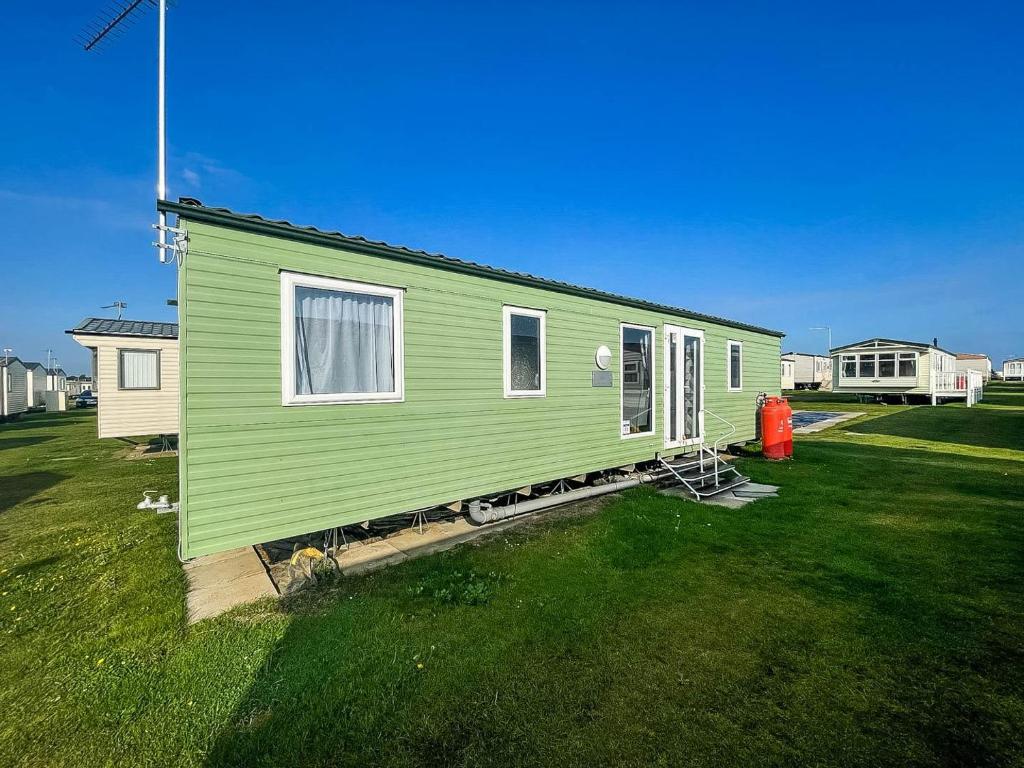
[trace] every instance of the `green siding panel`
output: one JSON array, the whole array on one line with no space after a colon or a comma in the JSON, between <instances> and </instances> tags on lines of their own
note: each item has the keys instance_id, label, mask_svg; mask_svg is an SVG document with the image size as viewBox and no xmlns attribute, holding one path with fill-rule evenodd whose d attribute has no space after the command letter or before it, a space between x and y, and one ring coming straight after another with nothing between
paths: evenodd
<instances>
[{"instance_id":1,"label":"green siding panel","mask_svg":"<svg viewBox=\"0 0 1024 768\"><path fill-rule=\"evenodd\" d=\"M181 377L181 554L187 558L241 546L650 459L663 450L663 324L700 328L705 332L705 396L707 409L738 425L735 443L754 438L755 398L758 392L779 393L779 339L775 336L569 294L207 223L183 221L189 231L189 250L179 274ZM280 270L404 288L405 402L282 407L280 371ZM502 385L502 304L547 309L547 397L505 400ZM619 435L619 326L621 322L655 327L655 433L624 440ZM726 391L726 341L743 341L743 392ZM593 354L602 343L613 350L613 388L592 388ZM709 440L717 439L723 428L710 416L706 421Z\"/></svg>"}]
</instances>

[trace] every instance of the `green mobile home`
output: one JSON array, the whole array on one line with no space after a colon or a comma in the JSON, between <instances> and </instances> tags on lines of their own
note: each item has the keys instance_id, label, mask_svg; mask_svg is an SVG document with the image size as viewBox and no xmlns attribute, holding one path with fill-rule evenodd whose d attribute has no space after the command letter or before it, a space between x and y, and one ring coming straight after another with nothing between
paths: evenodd
<instances>
[{"instance_id":1,"label":"green mobile home","mask_svg":"<svg viewBox=\"0 0 1024 768\"><path fill-rule=\"evenodd\" d=\"M159 206L177 218L181 247L179 276L181 553L184 558L386 516L477 499L525 487L698 450L698 446L754 439L757 393L779 394L780 332L378 242L207 207L188 200Z\"/></svg>"}]
</instances>

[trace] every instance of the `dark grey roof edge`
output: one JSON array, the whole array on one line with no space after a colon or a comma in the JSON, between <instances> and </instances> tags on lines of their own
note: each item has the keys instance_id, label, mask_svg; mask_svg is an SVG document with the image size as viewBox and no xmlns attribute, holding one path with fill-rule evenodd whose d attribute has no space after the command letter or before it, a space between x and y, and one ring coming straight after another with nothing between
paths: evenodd
<instances>
[{"instance_id":1,"label":"dark grey roof edge","mask_svg":"<svg viewBox=\"0 0 1024 768\"><path fill-rule=\"evenodd\" d=\"M188 203L162 200L157 203L158 210L191 220L224 225L264 234L276 235L336 247L340 246L368 254L428 264L442 268L598 300L606 301L647 310L663 312L781 338L785 336L783 332L672 306L624 296L573 284L539 277L530 274L497 268L444 255L349 235L336 231L326 231L310 226L300 226L284 220L271 220L255 214L241 214L226 208L210 207L196 203Z\"/></svg>"},{"instance_id":2,"label":"dark grey roof edge","mask_svg":"<svg viewBox=\"0 0 1024 768\"><path fill-rule=\"evenodd\" d=\"M829 353L834 353L843 350L855 347L859 347L874 342L885 342L897 345L915 347L925 349L935 349L955 356L955 353L940 347L934 346L932 344L919 342L878 337L873 337L861 341L832 348Z\"/></svg>"},{"instance_id":3,"label":"dark grey roof edge","mask_svg":"<svg viewBox=\"0 0 1024 768\"><path fill-rule=\"evenodd\" d=\"M831 355L820 353L809 353L803 352L789 351L787 352L782 352L780 356L793 355L801 355L806 356L827 358Z\"/></svg>"},{"instance_id":4,"label":"dark grey roof edge","mask_svg":"<svg viewBox=\"0 0 1024 768\"><path fill-rule=\"evenodd\" d=\"M178 339L178 324L163 321L125 320L117 320L106 318L85 317L75 328L66 330L65 333L93 336L118 336L144 338ZM139 327L146 325L159 326L169 330L164 333L145 332ZM90 328L91 324L100 324L112 327L103 329ZM116 324L117 330L112 329Z\"/></svg>"}]
</instances>

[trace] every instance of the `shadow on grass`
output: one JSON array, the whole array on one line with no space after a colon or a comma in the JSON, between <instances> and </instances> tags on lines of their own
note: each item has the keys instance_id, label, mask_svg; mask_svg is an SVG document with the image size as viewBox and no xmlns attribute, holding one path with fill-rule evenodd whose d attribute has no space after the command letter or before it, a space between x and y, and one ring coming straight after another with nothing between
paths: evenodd
<instances>
[{"instance_id":1,"label":"shadow on grass","mask_svg":"<svg viewBox=\"0 0 1024 768\"><path fill-rule=\"evenodd\" d=\"M992 405L1015 406L1024 408L1024 384L1002 383L994 383L985 388L983 401L985 404Z\"/></svg>"},{"instance_id":2,"label":"shadow on grass","mask_svg":"<svg viewBox=\"0 0 1024 768\"><path fill-rule=\"evenodd\" d=\"M50 472L32 472L23 474L4 477L0 478L0 486L2 490L0 494L0 514L30 499L35 503L40 503L46 499L33 499L38 495L68 478L66 475Z\"/></svg>"},{"instance_id":3,"label":"shadow on grass","mask_svg":"<svg viewBox=\"0 0 1024 768\"><path fill-rule=\"evenodd\" d=\"M1017 412L1005 410L987 410L983 408L919 407L864 421L848 427L846 431L863 434L876 434L981 447L1024 450L1024 410Z\"/></svg>"},{"instance_id":4,"label":"shadow on grass","mask_svg":"<svg viewBox=\"0 0 1024 768\"><path fill-rule=\"evenodd\" d=\"M623 495L592 518L548 522L495 536L484 544L412 561L380 574L343 580L337 588L299 596L279 605L292 622L225 723L207 758L207 765L467 765L679 764L702 748L710 765L753 764L760 745L785 742L790 764L848 765L844 744L855 743L863 764L999 764L1012 758L1018 742L994 691L1016 691L1024 681L1020 627L1012 610L1022 592L1024 502L1016 495L1024 468L996 459L953 460L944 454L822 440L803 447L795 463L743 462L756 479L781 485L783 495L734 512L696 505L640 489ZM472 590L474 569L484 574L485 590ZM452 595L485 595L478 603Z\"/></svg>"},{"instance_id":5,"label":"shadow on grass","mask_svg":"<svg viewBox=\"0 0 1024 768\"><path fill-rule=\"evenodd\" d=\"M43 435L38 436L12 437L4 439L0 439L0 451L31 446L54 440L53 436Z\"/></svg>"}]
</instances>

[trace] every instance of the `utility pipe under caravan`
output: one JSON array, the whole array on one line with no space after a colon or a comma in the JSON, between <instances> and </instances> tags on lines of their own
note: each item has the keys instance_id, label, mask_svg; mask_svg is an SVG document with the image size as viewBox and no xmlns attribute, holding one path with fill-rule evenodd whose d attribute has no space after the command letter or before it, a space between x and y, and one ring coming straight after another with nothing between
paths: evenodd
<instances>
[{"instance_id":1,"label":"utility pipe under caravan","mask_svg":"<svg viewBox=\"0 0 1024 768\"><path fill-rule=\"evenodd\" d=\"M628 479L568 491L499 507L492 507L483 502L476 501L469 505L469 516L474 523L481 525L571 502L631 488L646 482L652 482L666 476L669 472L644 472Z\"/></svg>"}]
</instances>

